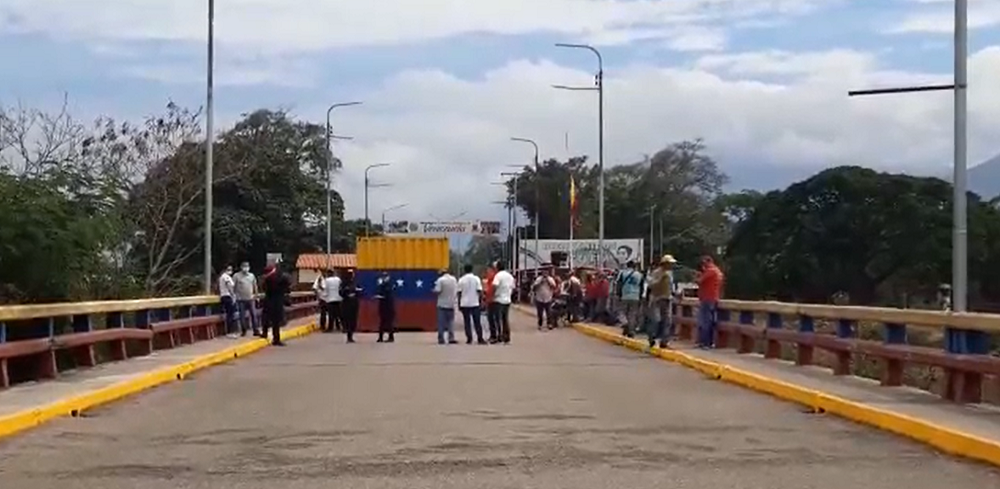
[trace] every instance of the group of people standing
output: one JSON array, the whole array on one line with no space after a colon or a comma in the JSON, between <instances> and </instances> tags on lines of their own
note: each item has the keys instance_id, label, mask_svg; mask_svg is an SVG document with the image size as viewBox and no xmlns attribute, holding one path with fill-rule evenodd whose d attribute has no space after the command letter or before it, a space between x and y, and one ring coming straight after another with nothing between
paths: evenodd
<instances>
[{"instance_id":1,"label":"group of people standing","mask_svg":"<svg viewBox=\"0 0 1000 489\"><path fill-rule=\"evenodd\" d=\"M516 280L505 268L503 262L494 262L483 279L473 273L473 265L464 265L463 274L458 280L448 270L441 270L432 290L437 296L437 339L439 344L456 344L454 325L456 306L461 313L467 345L474 341L478 344L509 344L511 339L509 314L516 286ZM489 337L485 338L481 320L484 306L487 318Z\"/></svg>"},{"instance_id":2,"label":"group of people standing","mask_svg":"<svg viewBox=\"0 0 1000 489\"><path fill-rule=\"evenodd\" d=\"M280 334L280 328L286 324L285 309L290 303L291 281L288 275L280 271L276 264L268 264L259 280L250 270L249 262L242 262L238 272L234 273L232 265L227 265L218 279L217 283L227 336L231 338L246 336L251 330L253 335L266 339L270 330L273 345L284 346ZM261 294L261 313L259 317L257 311L257 298Z\"/></svg>"},{"instance_id":3,"label":"group of people standing","mask_svg":"<svg viewBox=\"0 0 1000 489\"><path fill-rule=\"evenodd\" d=\"M360 300L364 291L356 282L354 270L347 269L342 271L330 270L322 273L313 284L313 289L320 304L320 330L325 333L340 331L346 333L347 343L355 343L355 335L357 331L360 309ZM395 326L396 314L395 303L396 287L388 272L384 271L378 276L373 296L377 303L379 320L378 343L386 342L391 343L395 342Z\"/></svg>"},{"instance_id":4,"label":"group of people standing","mask_svg":"<svg viewBox=\"0 0 1000 489\"><path fill-rule=\"evenodd\" d=\"M674 268L678 261L669 254L663 256L647 270L641 270L637 262L629 261L624 268L609 273L580 271L561 279L553 276L544 268L531 286L532 301L534 302L539 330L547 323L550 328L555 327L560 317L565 317L568 322L583 320L621 326L624 337L634 337L637 329L645 329L651 347L665 347L676 336L672 314L673 306L682 297L674 279ZM724 275L710 256L703 256L695 275L699 298L697 347L713 348L717 321L717 308L721 295ZM555 305L564 305L565 311Z\"/></svg>"},{"instance_id":5,"label":"group of people standing","mask_svg":"<svg viewBox=\"0 0 1000 489\"><path fill-rule=\"evenodd\" d=\"M354 334L356 333L360 306L359 298L362 291L356 284L353 270L347 270L342 273L332 270L327 270L318 277L312 286L319 303L319 328L324 333L331 333L335 331L342 331L346 333L348 343L355 343Z\"/></svg>"}]
</instances>

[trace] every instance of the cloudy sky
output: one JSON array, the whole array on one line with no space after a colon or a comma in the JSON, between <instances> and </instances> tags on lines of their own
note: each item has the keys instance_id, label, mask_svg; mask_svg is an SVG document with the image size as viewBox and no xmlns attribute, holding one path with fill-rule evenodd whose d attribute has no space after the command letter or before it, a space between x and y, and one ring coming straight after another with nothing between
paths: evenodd
<instances>
[{"instance_id":1,"label":"cloudy sky","mask_svg":"<svg viewBox=\"0 0 1000 489\"><path fill-rule=\"evenodd\" d=\"M337 185L347 200L349 216L362 214L361 174L367 164L390 162L393 166L372 171L378 181L393 185L372 191L373 218L385 207L406 202L395 218L449 217L465 211L471 217L498 218L502 211L489 203L502 197L502 188L489 185L507 165L530 161L531 146L509 142L511 136L535 138L546 157L572 154L596 154L596 93L555 91L550 84L590 85L597 63L590 52L554 48L556 42L589 42L603 51L606 73L606 160L609 165L633 162L673 141L701 136L732 180L731 188L776 189L828 165L855 164L925 174L948 174L951 155L951 96L949 92L848 99L847 89L951 81L952 0L217 0L217 117L223 125L258 107L284 107L302 118L323 122L328 104L362 99L366 104L334 113L335 133L356 138L335 148L346 165ZM0 9L0 103L20 102L43 108L57 107L68 92L74 115L85 119L101 114L131 119L159 111L169 99L193 107L203 104L207 0L1 0ZM970 165L1000 153L1000 0L970 0Z\"/></svg>"}]
</instances>

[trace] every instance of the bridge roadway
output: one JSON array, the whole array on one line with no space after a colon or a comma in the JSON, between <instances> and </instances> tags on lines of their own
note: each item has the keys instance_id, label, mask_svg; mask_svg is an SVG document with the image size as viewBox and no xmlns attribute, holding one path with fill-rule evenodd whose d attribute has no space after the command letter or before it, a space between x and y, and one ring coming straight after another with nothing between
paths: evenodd
<instances>
[{"instance_id":1,"label":"bridge roadway","mask_svg":"<svg viewBox=\"0 0 1000 489\"><path fill-rule=\"evenodd\" d=\"M352 488L589 488L640 487L789 489L858 487L872 489L1000 488L1000 474L992 468L941 455L916 443L832 417L807 413L795 405L705 378L692 371L569 331L534 332L529 317L515 313L513 343L508 346L436 346L433 335L401 334L396 344L377 344L367 335L356 345L344 345L341 335L317 335L197 373L189 379L161 387L74 418L64 418L0 442L0 479L4 488L29 489L58 488Z\"/></svg>"}]
</instances>

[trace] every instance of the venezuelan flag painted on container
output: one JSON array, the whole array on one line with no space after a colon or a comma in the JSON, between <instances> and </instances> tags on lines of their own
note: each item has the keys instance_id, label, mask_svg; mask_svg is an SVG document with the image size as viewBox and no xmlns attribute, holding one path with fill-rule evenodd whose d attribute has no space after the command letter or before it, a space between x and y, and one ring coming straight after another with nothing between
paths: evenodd
<instances>
[{"instance_id":1,"label":"venezuelan flag painted on container","mask_svg":"<svg viewBox=\"0 0 1000 489\"><path fill-rule=\"evenodd\" d=\"M382 272L387 272L395 287L395 326L397 331L436 331L436 296L432 289L441 269L447 269L449 265L449 243L447 238L409 237L380 237L376 238L359 238L357 248L357 264L356 281L363 290L359 314L359 330L363 332L376 332L379 324L378 301L373 297Z\"/></svg>"}]
</instances>

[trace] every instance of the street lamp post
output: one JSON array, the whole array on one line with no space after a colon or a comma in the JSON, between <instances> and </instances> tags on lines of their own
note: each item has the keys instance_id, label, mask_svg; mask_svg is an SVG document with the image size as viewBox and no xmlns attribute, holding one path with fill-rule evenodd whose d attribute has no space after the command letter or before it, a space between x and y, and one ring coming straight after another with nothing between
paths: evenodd
<instances>
[{"instance_id":1,"label":"street lamp post","mask_svg":"<svg viewBox=\"0 0 1000 489\"><path fill-rule=\"evenodd\" d=\"M878 95L936 91L953 91L954 96L953 197L953 225L952 274L953 312L963 312L967 311L968 260L967 249L968 245L967 212L967 100L968 78L967 70L968 48L968 0L955 0L954 27L954 83L949 85L936 85L849 91L848 96Z\"/></svg>"},{"instance_id":2,"label":"street lamp post","mask_svg":"<svg viewBox=\"0 0 1000 489\"><path fill-rule=\"evenodd\" d=\"M208 0L207 69L206 106L206 139L205 162L205 196L204 233L204 289L206 295L210 295L212 290L213 273L212 266L212 235L214 171L213 164L214 129L213 111L214 107L213 93L214 83L214 32L215 0Z\"/></svg>"},{"instance_id":3,"label":"street lamp post","mask_svg":"<svg viewBox=\"0 0 1000 489\"><path fill-rule=\"evenodd\" d=\"M332 145L331 141L336 137L332 134L331 119L331 113L334 109L362 104L362 102L349 102L345 103L336 103L331 105L326 112L326 249L327 261L329 261L332 250L332 206L331 202L332 198L332 174L333 164Z\"/></svg>"},{"instance_id":4,"label":"street lamp post","mask_svg":"<svg viewBox=\"0 0 1000 489\"><path fill-rule=\"evenodd\" d=\"M530 144L534 147L534 160L535 182L534 188L535 198L535 202L534 239L534 250L536 265L536 275L538 274L539 260L539 238L540 216L540 188L541 182L539 172L539 149L537 143L531 139L515 137L512 137L511 140Z\"/></svg>"},{"instance_id":5,"label":"street lamp post","mask_svg":"<svg viewBox=\"0 0 1000 489\"><path fill-rule=\"evenodd\" d=\"M554 88L568 90L596 90L598 94L598 138L599 200L598 260L598 266L603 268L604 262L604 248L603 244L605 232L605 200L604 149L604 123L603 119L604 103L603 80L603 58L599 51L590 45L578 44L556 43L557 47L584 49L588 50L596 55L598 63L598 69L595 79L595 87L573 87L562 85L554 85Z\"/></svg>"},{"instance_id":6,"label":"street lamp post","mask_svg":"<svg viewBox=\"0 0 1000 489\"><path fill-rule=\"evenodd\" d=\"M381 214L381 221L383 232L386 228L386 214L392 211L396 210L401 209L408 206L407 202L384 209Z\"/></svg>"},{"instance_id":7,"label":"street lamp post","mask_svg":"<svg viewBox=\"0 0 1000 489\"><path fill-rule=\"evenodd\" d=\"M513 233L513 214L514 205L509 195L502 201L493 201L494 204L503 204L507 212L507 235L503 245L503 261L507 263L511 263L513 252L513 247L511 244ZM492 185L507 187L507 182L491 182ZM516 202L516 193L514 198Z\"/></svg>"},{"instance_id":8,"label":"street lamp post","mask_svg":"<svg viewBox=\"0 0 1000 489\"><path fill-rule=\"evenodd\" d=\"M520 172L501 172L500 176L513 177L513 191L512 216L513 240L512 245L513 249L512 258L511 258L513 262L511 268L516 276L519 263L518 257L519 253L519 248L517 236L517 231L518 227L517 220L518 194L518 182L523 173Z\"/></svg>"},{"instance_id":9,"label":"street lamp post","mask_svg":"<svg viewBox=\"0 0 1000 489\"><path fill-rule=\"evenodd\" d=\"M364 199L365 237L368 237L370 232L369 209L369 188L374 187L384 187L389 185L387 184L371 184L369 174L372 169L382 167L391 166L387 163L380 164L375 164L367 166L364 173Z\"/></svg>"}]
</instances>

